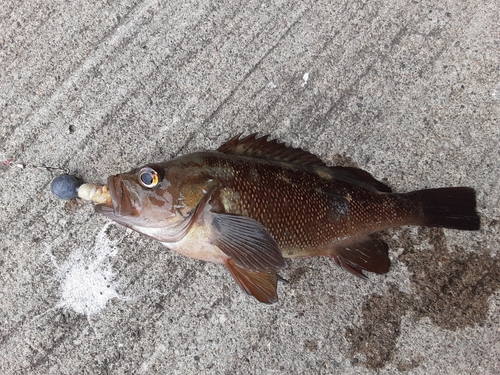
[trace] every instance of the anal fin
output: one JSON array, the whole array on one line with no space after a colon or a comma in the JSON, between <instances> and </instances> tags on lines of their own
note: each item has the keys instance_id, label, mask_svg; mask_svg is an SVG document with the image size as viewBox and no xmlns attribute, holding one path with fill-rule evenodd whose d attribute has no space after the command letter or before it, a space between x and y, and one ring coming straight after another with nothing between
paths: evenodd
<instances>
[{"instance_id":1,"label":"anal fin","mask_svg":"<svg viewBox=\"0 0 500 375\"><path fill-rule=\"evenodd\" d=\"M237 264L231 259L226 259L225 264L238 284L246 293L255 297L259 301L267 304L271 304L278 301L277 292L277 276L275 271L266 272L264 271L256 271L245 268Z\"/></svg>"},{"instance_id":2,"label":"anal fin","mask_svg":"<svg viewBox=\"0 0 500 375\"><path fill-rule=\"evenodd\" d=\"M360 240L358 240L333 250L331 256L338 265L357 276L362 277L366 277L363 271L373 272L379 274L383 274L388 272L390 267L390 260L388 256L388 245L382 240L372 236L368 236Z\"/></svg>"}]
</instances>

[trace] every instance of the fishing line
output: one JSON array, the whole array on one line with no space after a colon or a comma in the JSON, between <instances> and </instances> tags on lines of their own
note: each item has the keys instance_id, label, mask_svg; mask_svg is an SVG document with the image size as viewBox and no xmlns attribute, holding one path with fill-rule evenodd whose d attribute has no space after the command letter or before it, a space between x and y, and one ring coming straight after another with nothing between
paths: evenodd
<instances>
[{"instance_id":1,"label":"fishing line","mask_svg":"<svg viewBox=\"0 0 500 375\"><path fill-rule=\"evenodd\" d=\"M28 163L15 162L13 158L0 162L0 163L11 168L44 170L50 172L62 172L51 180L51 192L58 198L64 200L70 200L77 197L97 203L105 203L110 201L109 192L106 185L98 185L86 183L74 174L72 174L70 168L65 168L49 166L44 164L39 165Z\"/></svg>"},{"instance_id":2,"label":"fishing line","mask_svg":"<svg viewBox=\"0 0 500 375\"><path fill-rule=\"evenodd\" d=\"M69 168L64 168L58 167L48 166L44 164L40 165L38 165L31 163L27 163L15 162L13 158L0 162L0 164L6 165L7 166L11 168L24 169L28 169L45 170L51 172L62 172L62 173L70 176L71 172Z\"/></svg>"}]
</instances>

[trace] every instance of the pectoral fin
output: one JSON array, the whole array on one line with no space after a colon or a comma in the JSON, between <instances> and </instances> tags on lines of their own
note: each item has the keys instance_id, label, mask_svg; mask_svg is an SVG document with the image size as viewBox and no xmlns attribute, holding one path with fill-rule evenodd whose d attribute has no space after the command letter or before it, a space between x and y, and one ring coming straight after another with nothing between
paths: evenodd
<instances>
[{"instance_id":1,"label":"pectoral fin","mask_svg":"<svg viewBox=\"0 0 500 375\"><path fill-rule=\"evenodd\" d=\"M277 276L275 271L266 272L262 271L254 271L243 267L236 264L234 260L230 259L226 259L225 264L241 288L248 294L252 295L259 301L267 304L271 304L278 301L277 292Z\"/></svg>"},{"instance_id":2,"label":"pectoral fin","mask_svg":"<svg viewBox=\"0 0 500 375\"><path fill-rule=\"evenodd\" d=\"M249 217L211 212L213 233L210 241L229 257L224 262L234 278L243 290L261 302L270 304L277 302L277 278L276 271L286 265L278 244L264 226L257 221Z\"/></svg>"},{"instance_id":3,"label":"pectoral fin","mask_svg":"<svg viewBox=\"0 0 500 375\"><path fill-rule=\"evenodd\" d=\"M261 271L268 272L277 270L285 266L285 262L279 246L265 227L257 221L248 217L236 215L224 214L217 214L213 213L212 225L214 230L211 241L215 245L233 260L235 264L244 268L256 271Z\"/></svg>"},{"instance_id":4,"label":"pectoral fin","mask_svg":"<svg viewBox=\"0 0 500 375\"><path fill-rule=\"evenodd\" d=\"M367 271L381 274L389 272L390 260L388 256L388 246L384 241L372 236L369 236L362 239L335 249L331 255L334 260L338 265L359 277L367 277L363 273L363 271Z\"/></svg>"}]
</instances>

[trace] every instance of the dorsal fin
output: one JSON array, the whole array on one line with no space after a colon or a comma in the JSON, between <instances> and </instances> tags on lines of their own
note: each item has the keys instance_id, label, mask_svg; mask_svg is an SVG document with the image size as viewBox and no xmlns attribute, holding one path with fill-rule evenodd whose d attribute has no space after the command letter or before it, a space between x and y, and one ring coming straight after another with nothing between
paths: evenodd
<instances>
[{"instance_id":1,"label":"dorsal fin","mask_svg":"<svg viewBox=\"0 0 500 375\"><path fill-rule=\"evenodd\" d=\"M390 187L386 185L382 182L376 179L369 173L361 169L353 167L348 167L334 166L328 168L333 177L338 180L345 182L354 184L362 187L368 190L372 191L376 191L389 193L392 191Z\"/></svg>"},{"instance_id":2,"label":"dorsal fin","mask_svg":"<svg viewBox=\"0 0 500 375\"><path fill-rule=\"evenodd\" d=\"M308 152L298 148L289 147L282 143L280 143L276 140L268 140L269 135L258 138L256 133L255 133L240 139L241 134L234 137L219 147L217 151L229 154L252 157L305 166L326 166L324 162L316 156Z\"/></svg>"},{"instance_id":3,"label":"dorsal fin","mask_svg":"<svg viewBox=\"0 0 500 375\"><path fill-rule=\"evenodd\" d=\"M390 187L375 179L372 175L365 171L354 167L328 166L320 159L317 156L298 148L289 147L275 140L268 140L268 136L257 138L257 132L246 137L240 138L241 134L234 137L219 147L217 151L229 154L251 157L309 167L328 174L337 180L360 186L371 191L391 192Z\"/></svg>"}]
</instances>

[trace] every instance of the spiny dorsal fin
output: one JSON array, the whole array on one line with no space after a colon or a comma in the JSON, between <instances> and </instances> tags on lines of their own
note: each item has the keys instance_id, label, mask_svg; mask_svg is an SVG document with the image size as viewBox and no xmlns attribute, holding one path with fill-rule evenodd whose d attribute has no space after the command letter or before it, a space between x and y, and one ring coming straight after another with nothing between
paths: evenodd
<instances>
[{"instance_id":1,"label":"spiny dorsal fin","mask_svg":"<svg viewBox=\"0 0 500 375\"><path fill-rule=\"evenodd\" d=\"M328 166L320 159L317 156L298 148L289 147L275 140L268 140L269 135L258 138L256 133L242 138L238 135L234 137L218 148L218 151L223 153L257 158L303 166L323 171L329 174L335 179L360 186L371 191L391 192L391 189L383 183L375 179L372 175L365 171L354 167Z\"/></svg>"},{"instance_id":2,"label":"spiny dorsal fin","mask_svg":"<svg viewBox=\"0 0 500 375\"><path fill-rule=\"evenodd\" d=\"M318 157L308 152L298 148L289 147L282 143L280 143L276 140L268 140L269 135L258 138L256 133L245 137L240 138L241 135L237 135L218 148L218 151L223 153L243 156L252 157L305 166L327 166Z\"/></svg>"}]
</instances>

